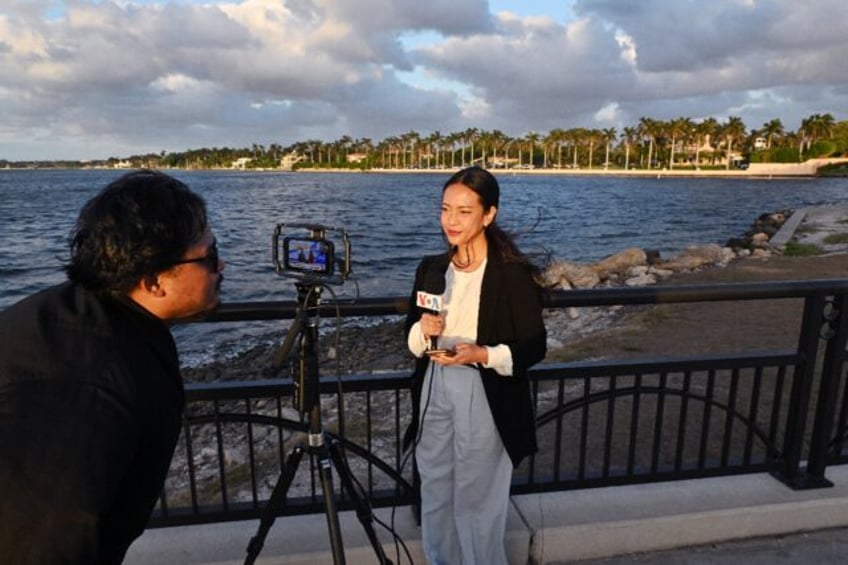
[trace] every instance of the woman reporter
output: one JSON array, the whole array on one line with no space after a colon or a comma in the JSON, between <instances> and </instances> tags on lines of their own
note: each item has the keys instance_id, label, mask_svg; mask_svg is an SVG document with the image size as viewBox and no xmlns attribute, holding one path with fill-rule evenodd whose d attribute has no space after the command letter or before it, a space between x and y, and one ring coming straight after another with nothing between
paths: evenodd
<instances>
[{"instance_id":1,"label":"woman reporter","mask_svg":"<svg viewBox=\"0 0 848 565\"><path fill-rule=\"evenodd\" d=\"M409 350L417 357L414 381L412 435L416 435L415 456L421 479L421 515L424 552L429 563L507 563L504 541L512 469L536 449L534 413L527 374L529 367L545 358L546 334L542 316L541 289L536 280L537 270L496 222L500 193L496 178L484 169L473 167L456 172L444 185L442 193L441 228L449 246L447 253L425 257L417 268L406 327ZM444 290L441 313L428 313L416 308L418 292L433 293L434 286ZM437 339L439 352L428 354L431 339Z\"/></svg>"}]
</instances>

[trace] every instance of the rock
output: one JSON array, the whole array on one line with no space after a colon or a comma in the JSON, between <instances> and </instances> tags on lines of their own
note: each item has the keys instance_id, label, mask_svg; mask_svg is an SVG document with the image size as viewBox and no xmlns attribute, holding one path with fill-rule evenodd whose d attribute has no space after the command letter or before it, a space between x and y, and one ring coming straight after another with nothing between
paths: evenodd
<instances>
[{"instance_id":1,"label":"rock","mask_svg":"<svg viewBox=\"0 0 848 565\"><path fill-rule=\"evenodd\" d=\"M726 245L737 251L743 249L750 249L763 246L762 238L770 239L782 226L792 214L793 210L780 210L782 211L773 212L760 215L747 232L741 237L735 237L728 240Z\"/></svg>"},{"instance_id":2,"label":"rock","mask_svg":"<svg viewBox=\"0 0 848 565\"><path fill-rule=\"evenodd\" d=\"M659 279L666 279L670 277L674 274L674 271L668 269L664 269L655 267L651 267L648 272L653 275Z\"/></svg>"},{"instance_id":3,"label":"rock","mask_svg":"<svg viewBox=\"0 0 848 565\"><path fill-rule=\"evenodd\" d=\"M564 347L564 343L563 342L553 338L549 336L546 341L548 349L558 349Z\"/></svg>"},{"instance_id":4,"label":"rock","mask_svg":"<svg viewBox=\"0 0 848 565\"><path fill-rule=\"evenodd\" d=\"M661 261L661 255L659 250L647 249L645 251L647 263L650 265L654 265Z\"/></svg>"},{"instance_id":5,"label":"rock","mask_svg":"<svg viewBox=\"0 0 848 565\"><path fill-rule=\"evenodd\" d=\"M721 258L720 265L726 265L736 258L736 254L732 248L728 247L721 247Z\"/></svg>"},{"instance_id":6,"label":"rock","mask_svg":"<svg viewBox=\"0 0 848 565\"><path fill-rule=\"evenodd\" d=\"M778 231L785 221L791 215L791 211L780 211L778 212L768 213L760 215L756 221L754 222L753 229L766 233L769 237Z\"/></svg>"},{"instance_id":7,"label":"rock","mask_svg":"<svg viewBox=\"0 0 848 565\"><path fill-rule=\"evenodd\" d=\"M721 263L724 256L721 247L715 244L700 246L689 246L679 255L661 264L661 268L677 271L689 270L693 270L707 266Z\"/></svg>"},{"instance_id":8,"label":"rock","mask_svg":"<svg viewBox=\"0 0 848 565\"><path fill-rule=\"evenodd\" d=\"M564 261L560 261L550 266L543 275L543 280L548 288L554 288L557 286L567 290L571 288L586 289L593 288L601 281L596 272L590 267Z\"/></svg>"},{"instance_id":9,"label":"rock","mask_svg":"<svg viewBox=\"0 0 848 565\"><path fill-rule=\"evenodd\" d=\"M555 262L548 266L542 274L542 284L547 288L555 288L558 286L562 286L563 281L568 284L569 284L565 274L566 269L565 262Z\"/></svg>"},{"instance_id":10,"label":"rock","mask_svg":"<svg viewBox=\"0 0 848 565\"><path fill-rule=\"evenodd\" d=\"M626 273L627 269L634 266L638 266L647 265L648 260L646 252L640 248L628 248L601 260L592 265L592 267L598 275L600 279L608 279L612 273L621 274Z\"/></svg>"},{"instance_id":11,"label":"rock","mask_svg":"<svg viewBox=\"0 0 848 565\"><path fill-rule=\"evenodd\" d=\"M751 245L756 248L766 248L768 244L770 237L767 233L763 232L759 232L751 236L750 241Z\"/></svg>"},{"instance_id":12,"label":"rock","mask_svg":"<svg viewBox=\"0 0 848 565\"><path fill-rule=\"evenodd\" d=\"M634 277L629 278L625 280L625 285L629 287L642 287L651 285L656 284L657 280L655 276L647 273L643 273Z\"/></svg>"}]
</instances>

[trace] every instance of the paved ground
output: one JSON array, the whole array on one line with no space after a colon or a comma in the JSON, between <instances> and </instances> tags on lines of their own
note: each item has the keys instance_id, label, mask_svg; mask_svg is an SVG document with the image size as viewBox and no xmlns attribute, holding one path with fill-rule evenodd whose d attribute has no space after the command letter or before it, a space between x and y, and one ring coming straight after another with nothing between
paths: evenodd
<instances>
[{"instance_id":1,"label":"paved ground","mask_svg":"<svg viewBox=\"0 0 848 565\"><path fill-rule=\"evenodd\" d=\"M844 563L848 541L848 529L848 465L829 468L826 475L835 484L832 488L795 491L766 474L747 475L514 496L508 521L507 550L512 565L584 563L743 563ZM246 544L256 532L257 521L247 521L149 530L131 547L125 565L236 565L244 561ZM269 534L260 556L259 564L304 565L332 563L324 514L277 519ZM385 529L376 528L387 556L398 565L423 564L419 530L412 521L409 508L397 508L393 517L389 508L376 510L383 523L392 525L410 552L411 560L391 542ZM339 514L346 559L350 565L375 564L375 555L353 513L347 512Z\"/></svg>"},{"instance_id":2,"label":"paved ground","mask_svg":"<svg viewBox=\"0 0 848 565\"><path fill-rule=\"evenodd\" d=\"M798 565L812 564L845 563L848 558L848 528L838 528L812 532L752 539L741 541L720 543L668 551L628 555L609 558L577 561L571 563L619 565L630 564L654 564L673 565L677 564L696 565L716 564L737 565L768 565L779 563Z\"/></svg>"}]
</instances>

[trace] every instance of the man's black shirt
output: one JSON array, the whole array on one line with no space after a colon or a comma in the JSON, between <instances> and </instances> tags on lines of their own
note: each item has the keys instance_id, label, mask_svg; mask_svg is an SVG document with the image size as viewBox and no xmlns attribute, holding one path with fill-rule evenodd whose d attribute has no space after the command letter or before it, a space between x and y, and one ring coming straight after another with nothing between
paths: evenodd
<instances>
[{"instance_id":1,"label":"man's black shirt","mask_svg":"<svg viewBox=\"0 0 848 565\"><path fill-rule=\"evenodd\" d=\"M0 555L5 563L120 563L130 545L143 531L162 487L179 434L185 400L175 345L167 325L127 299L94 294L73 283L65 283L35 294L0 313Z\"/></svg>"}]
</instances>

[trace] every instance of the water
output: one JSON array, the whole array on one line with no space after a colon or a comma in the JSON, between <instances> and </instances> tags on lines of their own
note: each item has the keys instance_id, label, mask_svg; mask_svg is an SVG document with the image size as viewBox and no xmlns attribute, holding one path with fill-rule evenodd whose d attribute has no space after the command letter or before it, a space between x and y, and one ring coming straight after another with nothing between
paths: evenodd
<instances>
[{"instance_id":1,"label":"water","mask_svg":"<svg viewBox=\"0 0 848 565\"><path fill-rule=\"evenodd\" d=\"M447 174L369 174L202 172L177 171L172 173L205 197L225 266L224 302L294 299L293 280L277 275L271 260L271 238L276 225L309 222L345 228L352 243L352 279L334 290L342 297L405 295L411 287L415 266L422 255L443 250L438 223L441 186ZM555 259L589 263L631 246L657 250L667 258L691 244L723 243L729 238L743 234L759 214L781 209L848 201L848 179L728 179L587 177L501 174L502 194L498 222L509 231L522 233L518 244L528 252L550 252ZM65 280L60 268L67 253L67 238L81 205L121 172L117 171L0 171L0 309L44 286ZM279 332L279 324L255 323L183 326L175 330L184 362L195 364L213 355L229 355Z\"/></svg>"}]
</instances>

